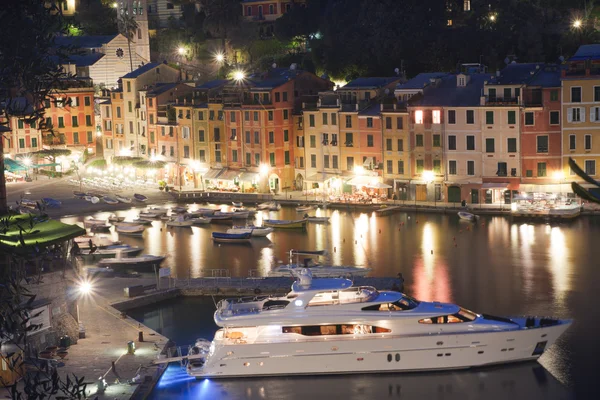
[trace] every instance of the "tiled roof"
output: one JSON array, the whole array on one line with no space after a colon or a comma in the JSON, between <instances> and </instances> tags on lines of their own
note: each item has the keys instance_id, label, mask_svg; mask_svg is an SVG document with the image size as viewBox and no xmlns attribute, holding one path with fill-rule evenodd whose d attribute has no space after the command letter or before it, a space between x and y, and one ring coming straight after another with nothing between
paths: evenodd
<instances>
[{"instance_id":1,"label":"tiled roof","mask_svg":"<svg viewBox=\"0 0 600 400\"><path fill-rule=\"evenodd\" d=\"M172 89L178 85L178 83L157 83L155 86L151 87L147 94L148 95L158 95Z\"/></svg>"},{"instance_id":2,"label":"tiled roof","mask_svg":"<svg viewBox=\"0 0 600 400\"><path fill-rule=\"evenodd\" d=\"M590 59L595 60L600 59L600 44L590 44L588 45L584 45L580 46L576 52L568 61L574 61Z\"/></svg>"},{"instance_id":3,"label":"tiled roof","mask_svg":"<svg viewBox=\"0 0 600 400\"><path fill-rule=\"evenodd\" d=\"M359 111L358 115L361 116L376 116L380 114L380 111L381 107L379 103L375 103L360 111Z\"/></svg>"},{"instance_id":4,"label":"tiled roof","mask_svg":"<svg viewBox=\"0 0 600 400\"><path fill-rule=\"evenodd\" d=\"M421 89L430 83L430 80L444 77L449 74L445 72L434 72L432 73L421 73L416 76L405 83L397 85L396 89L401 90L410 90Z\"/></svg>"},{"instance_id":5,"label":"tiled roof","mask_svg":"<svg viewBox=\"0 0 600 400\"><path fill-rule=\"evenodd\" d=\"M494 76L489 80L488 84L495 85L505 85L526 84L533 76L536 73L544 66L544 63L524 63L520 64L517 63L513 64L509 64L501 70L499 76Z\"/></svg>"},{"instance_id":6,"label":"tiled roof","mask_svg":"<svg viewBox=\"0 0 600 400\"><path fill-rule=\"evenodd\" d=\"M212 89L220 86L224 86L226 84L231 81L224 79L216 79L218 80L214 80L207 82L203 83L202 85L196 86L196 89Z\"/></svg>"},{"instance_id":7,"label":"tiled roof","mask_svg":"<svg viewBox=\"0 0 600 400\"><path fill-rule=\"evenodd\" d=\"M363 77L355 79L337 90L354 89L359 89L380 88L400 79L400 77Z\"/></svg>"},{"instance_id":8,"label":"tiled roof","mask_svg":"<svg viewBox=\"0 0 600 400\"><path fill-rule=\"evenodd\" d=\"M560 70L560 66L556 65L546 65L536 74L532 78L527 84L532 86L551 87L561 87L561 82L560 78L561 74Z\"/></svg>"},{"instance_id":9,"label":"tiled roof","mask_svg":"<svg viewBox=\"0 0 600 400\"><path fill-rule=\"evenodd\" d=\"M273 89L278 87L288 82L290 80L286 77L281 77L283 78L278 78L258 80L251 80L251 85L250 90L257 89Z\"/></svg>"},{"instance_id":10,"label":"tiled roof","mask_svg":"<svg viewBox=\"0 0 600 400\"><path fill-rule=\"evenodd\" d=\"M129 79L136 78L145 73L162 64L154 63L148 63L144 65L129 73L122 77L124 79Z\"/></svg>"},{"instance_id":11,"label":"tiled roof","mask_svg":"<svg viewBox=\"0 0 600 400\"><path fill-rule=\"evenodd\" d=\"M437 86L430 86L424 89L422 96L415 97L409 101L409 105L414 106L454 106L458 107L475 106L479 105L485 79L489 79L489 74L473 74L469 75L470 79L468 83L465 87L457 87L457 75L453 74L446 74Z\"/></svg>"},{"instance_id":12,"label":"tiled roof","mask_svg":"<svg viewBox=\"0 0 600 400\"><path fill-rule=\"evenodd\" d=\"M55 44L58 46L70 46L78 48L100 48L104 44L108 43L114 39L118 35L107 35L103 36L60 36L55 38Z\"/></svg>"},{"instance_id":13,"label":"tiled roof","mask_svg":"<svg viewBox=\"0 0 600 400\"><path fill-rule=\"evenodd\" d=\"M69 62L76 65L78 67L89 66L93 65L105 55L101 53L98 52L89 54L81 55L70 55L68 59Z\"/></svg>"}]
</instances>

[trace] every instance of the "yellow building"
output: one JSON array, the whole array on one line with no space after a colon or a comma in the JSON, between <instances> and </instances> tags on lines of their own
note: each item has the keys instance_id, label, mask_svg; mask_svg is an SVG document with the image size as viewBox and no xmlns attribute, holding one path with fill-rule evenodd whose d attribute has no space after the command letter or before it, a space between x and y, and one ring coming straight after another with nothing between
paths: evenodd
<instances>
[{"instance_id":1,"label":"yellow building","mask_svg":"<svg viewBox=\"0 0 600 400\"><path fill-rule=\"evenodd\" d=\"M600 45L585 45L580 47L573 57L567 61L567 68L562 71L561 81L562 85L562 147L564 175L569 181L575 179L575 174L569 169L568 162L569 158L573 158L580 167L590 176L597 179L598 175L597 165L600 161L600 63Z\"/></svg>"},{"instance_id":2,"label":"yellow building","mask_svg":"<svg viewBox=\"0 0 600 400\"><path fill-rule=\"evenodd\" d=\"M383 133L383 162L384 166L383 173L384 182L393 187L393 192L398 198L403 200L407 199L407 184L410 178L410 139L408 127L408 111L394 102L393 104L381 104L382 127Z\"/></svg>"}]
</instances>

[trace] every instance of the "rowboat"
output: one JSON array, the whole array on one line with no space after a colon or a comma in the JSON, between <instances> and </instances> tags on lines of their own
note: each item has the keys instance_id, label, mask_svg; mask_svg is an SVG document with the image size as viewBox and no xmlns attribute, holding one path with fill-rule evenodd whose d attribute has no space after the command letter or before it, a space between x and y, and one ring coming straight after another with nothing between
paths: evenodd
<instances>
[{"instance_id":1,"label":"rowboat","mask_svg":"<svg viewBox=\"0 0 600 400\"><path fill-rule=\"evenodd\" d=\"M328 252L325 250L314 251L296 250L289 250L289 264L278 266L268 272L268 276L273 277L298 276L299 272L304 268L309 269L314 277L329 277L364 276L371 272L372 268L364 268L353 266L337 266L323 265L313 259L320 257L327 256Z\"/></svg>"},{"instance_id":2,"label":"rowboat","mask_svg":"<svg viewBox=\"0 0 600 400\"><path fill-rule=\"evenodd\" d=\"M114 258L119 255L122 257L134 257L138 255L142 252L143 248L139 247L134 247L127 245L114 245L101 249L97 249L91 253L84 253L79 255L87 262L88 262L105 258Z\"/></svg>"},{"instance_id":3,"label":"rowboat","mask_svg":"<svg viewBox=\"0 0 600 400\"><path fill-rule=\"evenodd\" d=\"M73 191L74 198L75 197L80 199L84 199L86 197L86 193L78 191Z\"/></svg>"},{"instance_id":4,"label":"rowboat","mask_svg":"<svg viewBox=\"0 0 600 400\"><path fill-rule=\"evenodd\" d=\"M252 237L264 237L271 233L274 229L270 227L257 227L253 225L247 225L245 226L235 226L227 230L227 233L237 234L250 233Z\"/></svg>"},{"instance_id":5,"label":"rowboat","mask_svg":"<svg viewBox=\"0 0 600 400\"><path fill-rule=\"evenodd\" d=\"M212 215L216 212L221 210L220 209L212 208L198 208L198 209L190 213L196 214L194 215L198 214L202 216L207 216Z\"/></svg>"},{"instance_id":6,"label":"rowboat","mask_svg":"<svg viewBox=\"0 0 600 400\"><path fill-rule=\"evenodd\" d=\"M100 219L92 218L91 217L83 221L84 225L84 227L89 228L95 225L107 225L108 223L108 221L103 219Z\"/></svg>"},{"instance_id":7,"label":"rowboat","mask_svg":"<svg viewBox=\"0 0 600 400\"><path fill-rule=\"evenodd\" d=\"M225 212L221 212L219 211L214 213L214 216L217 217L224 216L228 216L235 219L246 219L249 217L250 213L249 211L245 211Z\"/></svg>"},{"instance_id":8,"label":"rowboat","mask_svg":"<svg viewBox=\"0 0 600 400\"><path fill-rule=\"evenodd\" d=\"M98 266L103 267L109 267L113 269L125 269L125 268L138 270L151 271L154 267L158 268L165 258L165 256L142 255L137 257L115 258L111 258L103 259L98 262Z\"/></svg>"},{"instance_id":9,"label":"rowboat","mask_svg":"<svg viewBox=\"0 0 600 400\"><path fill-rule=\"evenodd\" d=\"M159 215L164 215L168 213L169 209L165 208L156 207L152 207L148 209L149 214L150 213L153 213Z\"/></svg>"},{"instance_id":10,"label":"rowboat","mask_svg":"<svg viewBox=\"0 0 600 400\"><path fill-rule=\"evenodd\" d=\"M137 201L141 202L145 202L149 199L147 197L141 194L134 193L133 198Z\"/></svg>"},{"instance_id":11,"label":"rowboat","mask_svg":"<svg viewBox=\"0 0 600 400\"><path fill-rule=\"evenodd\" d=\"M246 233L236 234L232 233L212 232L212 238L214 242L221 243L238 243L240 244L245 243L249 243L251 238L251 233Z\"/></svg>"},{"instance_id":12,"label":"rowboat","mask_svg":"<svg viewBox=\"0 0 600 400\"><path fill-rule=\"evenodd\" d=\"M307 222L318 223L328 223L330 219L329 217L320 217L312 216L308 216L305 218L309 221Z\"/></svg>"},{"instance_id":13,"label":"rowboat","mask_svg":"<svg viewBox=\"0 0 600 400\"><path fill-rule=\"evenodd\" d=\"M91 240L92 244L98 248L105 248L111 246L118 245L122 244L118 241L114 241L106 236L84 235L74 239L78 246L82 250L89 249Z\"/></svg>"},{"instance_id":14,"label":"rowboat","mask_svg":"<svg viewBox=\"0 0 600 400\"><path fill-rule=\"evenodd\" d=\"M260 210L277 211L281 209L281 205L279 203L273 202L266 202L258 205L257 204L257 209Z\"/></svg>"},{"instance_id":15,"label":"rowboat","mask_svg":"<svg viewBox=\"0 0 600 400\"><path fill-rule=\"evenodd\" d=\"M129 204L132 202L132 199L128 197L119 195L115 195L116 200L118 200L118 202Z\"/></svg>"},{"instance_id":16,"label":"rowboat","mask_svg":"<svg viewBox=\"0 0 600 400\"><path fill-rule=\"evenodd\" d=\"M188 208L186 207L177 206L172 208L171 211L175 213L186 213L188 210Z\"/></svg>"},{"instance_id":17,"label":"rowboat","mask_svg":"<svg viewBox=\"0 0 600 400\"><path fill-rule=\"evenodd\" d=\"M87 278L92 278L105 277L107 278L114 277L115 273L116 272L112 269L108 267L89 267L85 268L85 273Z\"/></svg>"},{"instance_id":18,"label":"rowboat","mask_svg":"<svg viewBox=\"0 0 600 400\"><path fill-rule=\"evenodd\" d=\"M163 215L155 212L140 212L139 215L140 218L157 218Z\"/></svg>"},{"instance_id":19,"label":"rowboat","mask_svg":"<svg viewBox=\"0 0 600 400\"><path fill-rule=\"evenodd\" d=\"M123 234L131 236L142 236L145 229L146 228L142 225L120 224L119 223L116 227L116 231L121 234Z\"/></svg>"},{"instance_id":20,"label":"rowboat","mask_svg":"<svg viewBox=\"0 0 600 400\"><path fill-rule=\"evenodd\" d=\"M283 229L299 229L306 230L307 219L295 220L275 220L267 219L263 221L263 225L269 227Z\"/></svg>"},{"instance_id":21,"label":"rowboat","mask_svg":"<svg viewBox=\"0 0 600 400\"><path fill-rule=\"evenodd\" d=\"M197 218L192 218L189 220L193 222L191 223L194 225L201 225L208 224L211 222L211 218L199 217Z\"/></svg>"},{"instance_id":22,"label":"rowboat","mask_svg":"<svg viewBox=\"0 0 600 400\"><path fill-rule=\"evenodd\" d=\"M102 196L102 201L108 204L113 205L117 204L120 202L114 198L108 196L104 196L103 198Z\"/></svg>"},{"instance_id":23,"label":"rowboat","mask_svg":"<svg viewBox=\"0 0 600 400\"><path fill-rule=\"evenodd\" d=\"M313 209L313 206L300 206L296 208L297 213L298 212L304 212L309 211Z\"/></svg>"},{"instance_id":24,"label":"rowboat","mask_svg":"<svg viewBox=\"0 0 600 400\"><path fill-rule=\"evenodd\" d=\"M121 222L123 222L125 218L126 217L119 217L114 214L112 214L108 217L108 221L112 223Z\"/></svg>"},{"instance_id":25,"label":"rowboat","mask_svg":"<svg viewBox=\"0 0 600 400\"><path fill-rule=\"evenodd\" d=\"M243 203L241 202L232 202L232 205L235 207L243 207Z\"/></svg>"},{"instance_id":26,"label":"rowboat","mask_svg":"<svg viewBox=\"0 0 600 400\"><path fill-rule=\"evenodd\" d=\"M118 224L122 225L124 224L135 225L141 225L148 226L152 225L153 220L152 219L140 218L136 218L138 219L134 219L131 221L123 221Z\"/></svg>"},{"instance_id":27,"label":"rowboat","mask_svg":"<svg viewBox=\"0 0 600 400\"><path fill-rule=\"evenodd\" d=\"M166 222L166 225L170 227L189 227L193 225L193 224L192 220L186 220L183 216L179 215L176 217Z\"/></svg>"},{"instance_id":28,"label":"rowboat","mask_svg":"<svg viewBox=\"0 0 600 400\"><path fill-rule=\"evenodd\" d=\"M458 214L459 218L464 220L473 221L480 217L477 217L479 216L467 212L461 211L459 211Z\"/></svg>"},{"instance_id":29,"label":"rowboat","mask_svg":"<svg viewBox=\"0 0 600 400\"><path fill-rule=\"evenodd\" d=\"M87 201L92 202L90 203L95 204L99 203L100 199L99 197L86 195L84 198Z\"/></svg>"}]
</instances>

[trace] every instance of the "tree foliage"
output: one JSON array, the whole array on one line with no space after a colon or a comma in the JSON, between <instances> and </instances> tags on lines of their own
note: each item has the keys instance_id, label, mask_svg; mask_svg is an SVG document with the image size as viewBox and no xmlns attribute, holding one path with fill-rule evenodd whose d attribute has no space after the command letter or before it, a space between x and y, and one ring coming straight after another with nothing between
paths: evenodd
<instances>
[{"instance_id":1,"label":"tree foliage","mask_svg":"<svg viewBox=\"0 0 600 400\"><path fill-rule=\"evenodd\" d=\"M117 14L116 9L112 7L113 1L101 0L87 0L79 3L79 7L75 16L75 21L84 33L88 35L111 35L118 31L117 18Z\"/></svg>"}]
</instances>

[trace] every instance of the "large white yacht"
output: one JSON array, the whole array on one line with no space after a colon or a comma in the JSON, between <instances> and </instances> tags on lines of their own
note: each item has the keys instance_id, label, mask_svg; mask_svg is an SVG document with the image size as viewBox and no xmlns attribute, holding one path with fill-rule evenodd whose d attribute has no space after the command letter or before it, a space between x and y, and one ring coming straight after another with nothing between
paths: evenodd
<instances>
[{"instance_id":1,"label":"large white yacht","mask_svg":"<svg viewBox=\"0 0 600 400\"><path fill-rule=\"evenodd\" d=\"M330 278L312 279L309 270L303 270L288 295L281 297L268 296L223 300L219 302L214 317L216 324L222 328L217 331L212 342L199 341L192 351L187 368L188 374L198 377L219 378L252 376L332 374L458 369L537 359L548 349L569 326L572 321L532 317L504 318L475 313L456 305L436 302L421 302L399 292L379 291L372 287L356 287L348 279Z\"/></svg>"}]
</instances>

